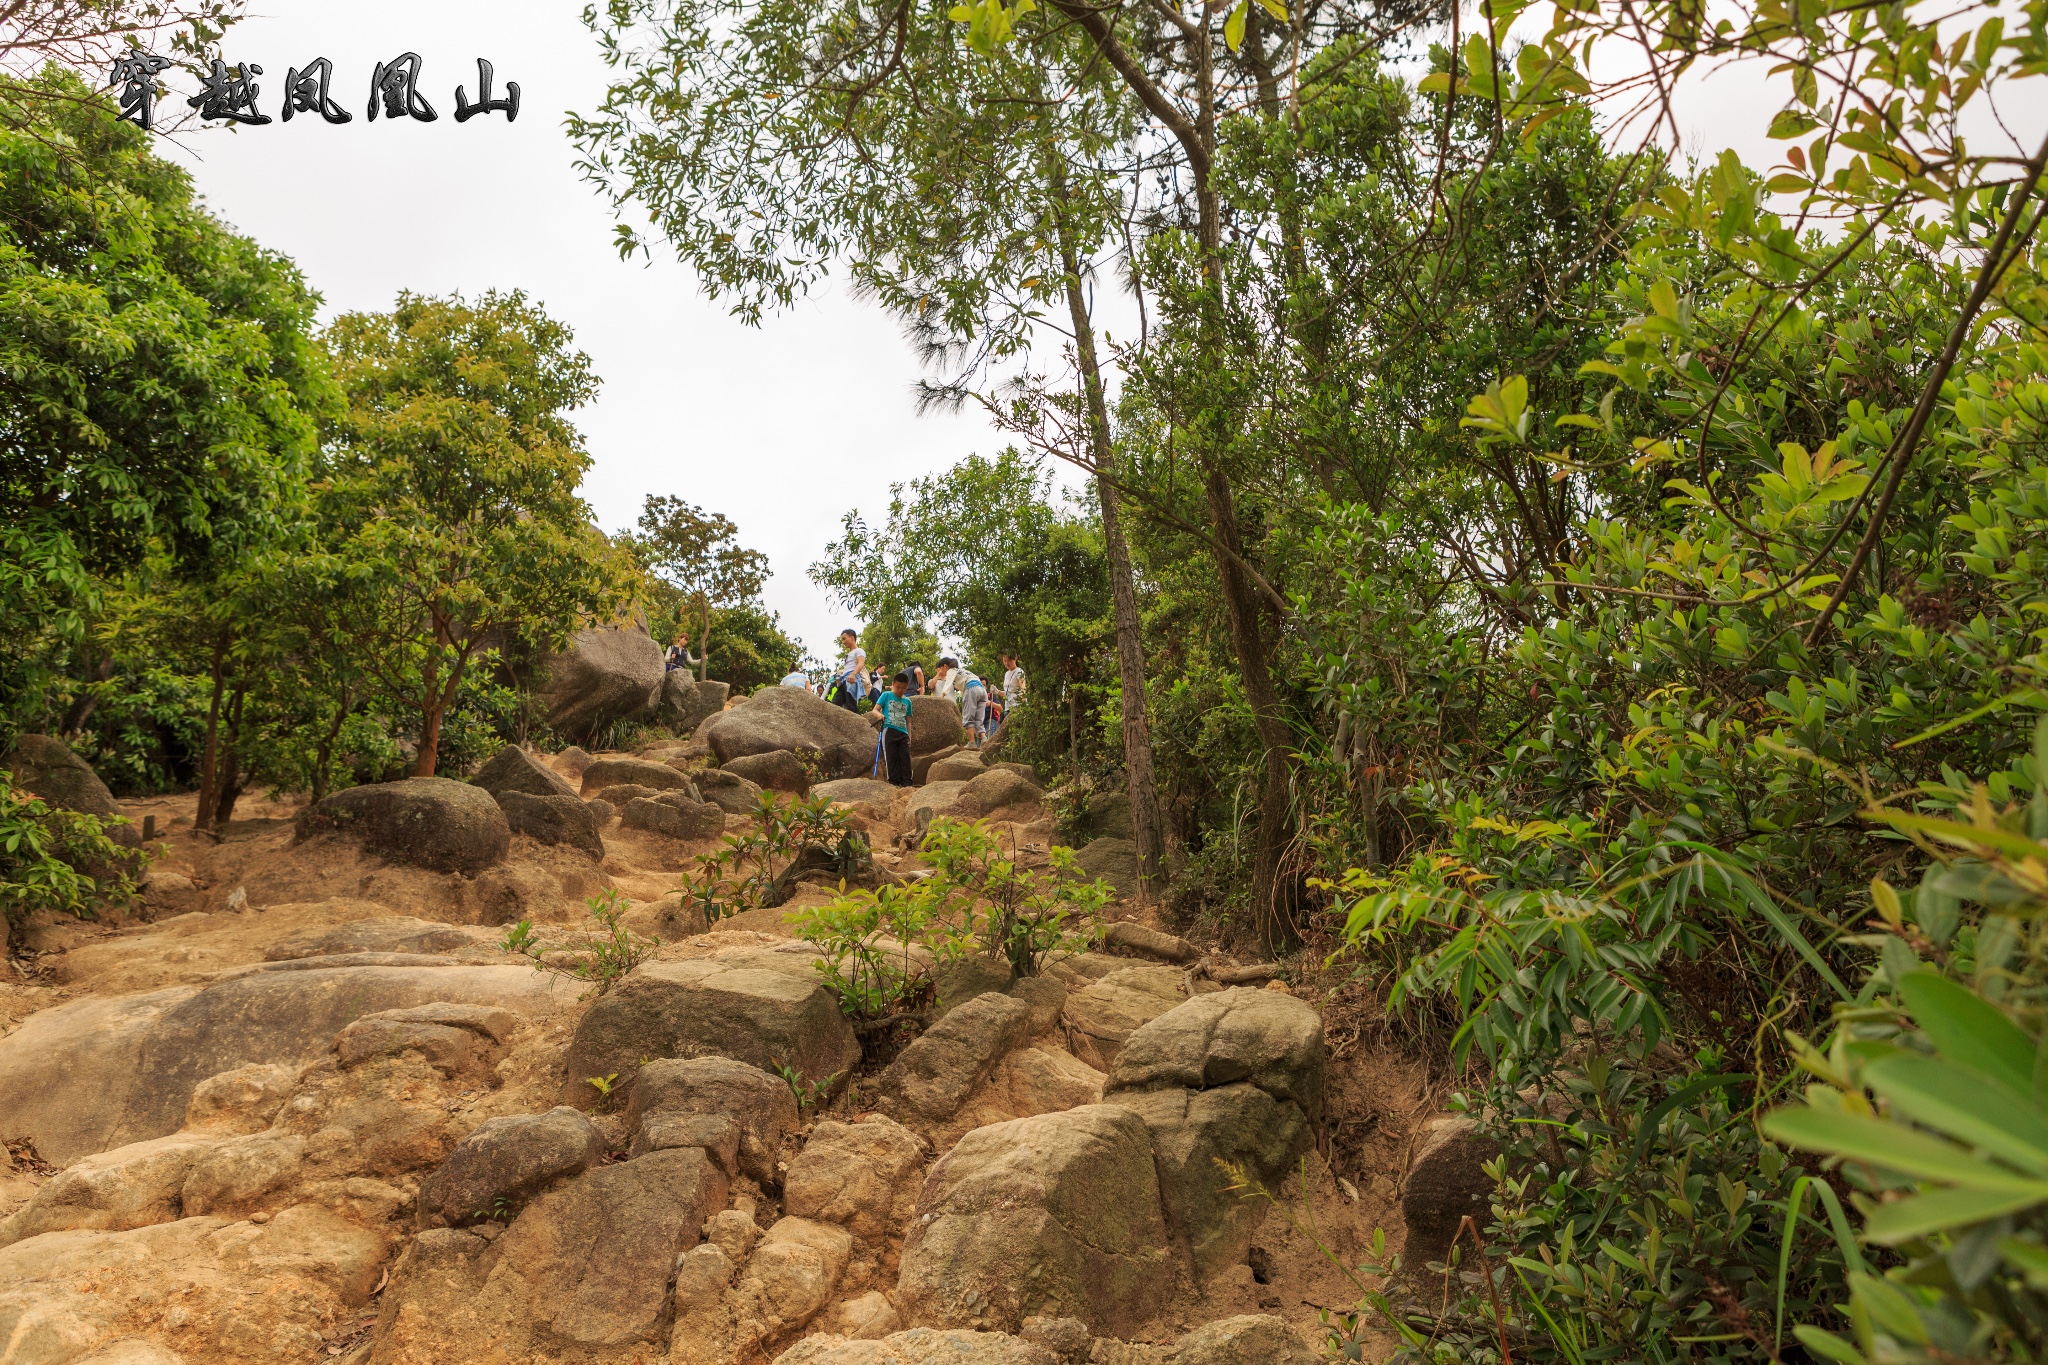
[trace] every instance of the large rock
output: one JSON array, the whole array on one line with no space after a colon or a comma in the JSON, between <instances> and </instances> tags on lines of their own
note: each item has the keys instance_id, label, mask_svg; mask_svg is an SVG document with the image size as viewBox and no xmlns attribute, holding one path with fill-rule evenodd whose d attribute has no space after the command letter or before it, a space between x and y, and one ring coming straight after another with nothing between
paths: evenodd
<instances>
[{"instance_id":1,"label":"large rock","mask_svg":"<svg viewBox=\"0 0 2048 1365\"><path fill-rule=\"evenodd\" d=\"M1128 1039L1145 1025L1179 1006L1185 1000L1183 971L1161 966L1130 966L1117 959L1107 959L1117 966L1104 977L1070 993L1063 1011L1074 1055L1107 1072Z\"/></svg>"},{"instance_id":2,"label":"large rock","mask_svg":"<svg viewBox=\"0 0 2048 1365\"><path fill-rule=\"evenodd\" d=\"M597 759L584 770L581 781L581 795L585 798L597 796L608 788L629 785L660 791L689 789L692 785L688 776L666 763L640 758Z\"/></svg>"},{"instance_id":3,"label":"large rock","mask_svg":"<svg viewBox=\"0 0 2048 1365\"><path fill-rule=\"evenodd\" d=\"M1131 803L1128 793L1122 789L1094 793L1087 801L1081 823L1082 832L1094 838L1109 838L1130 840L1135 838Z\"/></svg>"},{"instance_id":4,"label":"large rock","mask_svg":"<svg viewBox=\"0 0 2048 1365\"><path fill-rule=\"evenodd\" d=\"M958 707L951 699L923 695L913 702L910 732L910 747L914 758L961 745L964 729Z\"/></svg>"},{"instance_id":5,"label":"large rock","mask_svg":"<svg viewBox=\"0 0 2048 1365\"><path fill-rule=\"evenodd\" d=\"M0 1246L49 1232L73 1229L124 1230L173 1221L182 1216L181 1192L194 1162L224 1139L218 1134L182 1132L118 1148L81 1159L40 1186L23 1209L0 1221Z\"/></svg>"},{"instance_id":6,"label":"large rock","mask_svg":"<svg viewBox=\"0 0 2048 1365\"><path fill-rule=\"evenodd\" d=\"M386 1252L386 1237L320 1207L303 1204L285 1209L262 1225L203 1216L126 1231L77 1230L48 1233L0 1249L0 1359L12 1365L81 1365L85 1362L185 1360L213 1365L261 1365L281 1361L310 1361L324 1356L324 1335L367 1303L378 1282ZM157 1354L118 1353L140 1330L156 1340Z\"/></svg>"},{"instance_id":7,"label":"large rock","mask_svg":"<svg viewBox=\"0 0 2048 1365\"><path fill-rule=\"evenodd\" d=\"M489 759L470 781L496 797L508 792L518 792L537 797L576 796L577 790L553 769L526 750L515 745L506 745Z\"/></svg>"},{"instance_id":8,"label":"large rock","mask_svg":"<svg viewBox=\"0 0 2048 1365\"><path fill-rule=\"evenodd\" d=\"M592 1094L583 1077L615 1074L628 1078L643 1059L704 1055L729 1057L772 1073L778 1064L791 1066L813 1083L847 1071L859 1060L860 1046L834 995L824 985L809 954L770 952L728 954L684 961L644 963L586 1012L569 1047L565 1064L571 1095L584 1100Z\"/></svg>"},{"instance_id":9,"label":"large rock","mask_svg":"<svg viewBox=\"0 0 2048 1365\"><path fill-rule=\"evenodd\" d=\"M1181 1337L1173 1346L1172 1365L1318 1365L1325 1357L1308 1347L1283 1319L1267 1315L1243 1315L1208 1323Z\"/></svg>"},{"instance_id":10,"label":"large rock","mask_svg":"<svg viewBox=\"0 0 2048 1365\"><path fill-rule=\"evenodd\" d=\"M371 1360L382 1365L444 1365L448 1362L589 1356L657 1342L665 1322L677 1259L696 1245L706 1219L726 1202L727 1182L701 1150L662 1150L615 1165L597 1167L537 1197L495 1238L452 1227L421 1232L395 1272L376 1327Z\"/></svg>"},{"instance_id":11,"label":"large rock","mask_svg":"<svg viewBox=\"0 0 2048 1365\"><path fill-rule=\"evenodd\" d=\"M596 1129L581 1112L563 1105L544 1114L506 1116L488 1120L471 1133L420 1186L417 1213L422 1227L509 1219L535 1194L559 1180L583 1173L603 1155L603 1142Z\"/></svg>"},{"instance_id":12,"label":"large rock","mask_svg":"<svg viewBox=\"0 0 2048 1365\"><path fill-rule=\"evenodd\" d=\"M882 780L869 778L850 778L814 785L809 793L831 802L852 805L865 814L880 818L887 818L900 789Z\"/></svg>"},{"instance_id":13,"label":"large rock","mask_svg":"<svg viewBox=\"0 0 2048 1365\"><path fill-rule=\"evenodd\" d=\"M511 832L524 835L544 844L573 847L601 863L605 855L596 815L580 797L567 794L537 796L518 791L497 793L496 797Z\"/></svg>"},{"instance_id":14,"label":"large rock","mask_svg":"<svg viewBox=\"0 0 2048 1365\"><path fill-rule=\"evenodd\" d=\"M876 746L875 733L861 716L843 709L803 689L772 686L761 689L741 703L710 717L697 732L709 745L721 766L743 756L804 748L819 752L824 771L831 777L867 776Z\"/></svg>"},{"instance_id":15,"label":"large rock","mask_svg":"<svg viewBox=\"0 0 2048 1365\"><path fill-rule=\"evenodd\" d=\"M916 831L922 834L938 816L954 814L957 802L968 784L961 781L934 781L915 789L908 803L906 814Z\"/></svg>"},{"instance_id":16,"label":"large rock","mask_svg":"<svg viewBox=\"0 0 2048 1365\"><path fill-rule=\"evenodd\" d=\"M918 1195L923 1161L922 1146L909 1130L881 1115L872 1115L857 1123L819 1122L799 1157L791 1163L783 1184L785 1210L789 1215L843 1225L862 1245L877 1247L907 1222Z\"/></svg>"},{"instance_id":17,"label":"large rock","mask_svg":"<svg viewBox=\"0 0 2048 1365\"><path fill-rule=\"evenodd\" d=\"M724 832L725 812L713 803L692 800L687 791L671 791L652 798L638 797L626 802L621 815L623 828L643 830L678 840L698 840L716 837Z\"/></svg>"},{"instance_id":18,"label":"large rock","mask_svg":"<svg viewBox=\"0 0 2048 1365\"><path fill-rule=\"evenodd\" d=\"M1119 1093L1172 1087L1205 1090L1247 1081L1277 1100L1298 1103L1312 1122L1320 1116L1325 1082L1325 1045L1321 1019L1310 1004L1285 992L1248 988L1235 988L1192 998L1148 1022L1129 1036L1116 1057L1105 1094L1113 1099Z\"/></svg>"},{"instance_id":19,"label":"large rock","mask_svg":"<svg viewBox=\"0 0 2048 1365\"><path fill-rule=\"evenodd\" d=\"M951 1117L1008 1052L1024 1045L1031 1037L1032 1010L1025 1002L997 992L980 994L952 1009L903 1050L877 1081L879 1107L927 1124L940 1123Z\"/></svg>"},{"instance_id":20,"label":"large rock","mask_svg":"<svg viewBox=\"0 0 2048 1365\"><path fill-rule=\"evenodd\" d=\"M696 681L686 669L672 669L666 673L655 720L677 735L689 735L707 718L722 711L729 696L729 684L718 681Z\"/></svg>"},{"instance_id":21,"label":"large rock","mask_svg":"<svg viewBox=\"0 0 2048 1365\"><path fill-rule=\"evenodd\" d=\"M723 770L734 774L760 787L802 796L809 792L810 782L802 761L794 751L777 750L764 753L745 755L733 759L723 765Z\"/></svg>"},{"instance_id":22,"label":"large rock","mask_svg":"<svg viewBox=\"0 0 2048 1365\"><path fill-rule=\"evenodd\" d=\"M627 1119L633 1154L682 1146L708 1146L702 1139L729 1143L735 1170L765 1188L777 1184L777 1161L784 1139L798 1128L799 1112L793 1092L782 1078L725 1056L653 1060L640 1068L631 1087ZM695 1121L710 1119L731 1127L729 1138Z\"/></svg>"},{"instance_id":23,"label":"large rock","mask_svg":"<svg viewBox=\"0 0 2048 1365\"><path fill-rule=\"evenodd\" d=\"M1062 1360L1040 1345L1003 1333L915 1328L876 1340L857 1340L838 1335L818 1335L803 1339L775 1358L774 1365L1063 1365Z\"/></svg>"},{"instance_id":24,"label":"large rock","mask_svg":"<svg viewBox=\"0 0 2048 1365\"><path fill-rule=\"evenodd\" d=\"M603 627L576 631L562 652L550 659L541 696L548 708L548 723L557 734L579 743L587 741L598 728L617 720L643 720L653 716L667 676L662 649L642 629Z\"/></svg>"},{"instance_id":25,"label":"large rock","mask_svg":"<svg viewBox=\"0 0 2048 1365\"><path fill-rule=\"evenodd\" d=\"M14 786L29 791L52 806L110 819L122 816L121 807L91 767L60 740L42 734L20 734L0 762L0 769L11 773ZM126 823L109 828L108 836L125 845L140 847L139 833Z\"/></svg>"},{"instance_id":26,"label":"large rock","mask_svg":"<svg viewBox=\"0 0 2048 1365\"><path fill-rule=\"evenodd\" d=\"M1256 1086L1241 1082L1211 1090L1164 1089L1141 1093L1106 1093L1104 1103L1128 1108L1145 1120L1154 1154L1162 1206L1175 1247L1199 1279L1206 1280L1227 1268L1245 1264L1263 1204L1232 1189L1234 1178L1224 1167L1226 1163L1275 1191L1312 1142L1312 1132L1301 1107L1293 1103L1277 1101Z\"/></svg>"},{"instance_id":27,"label":"large rock","mask_svg":"<svg viewBox=\"0 0 2048 1365\"><path fill-rule=\"evenodd\" d=\"M395 864L472 875L502 861L509 849L510 827L496 800L483 789L451 779L414 777L396 782L353 787L327 796L299 820L299 837L335 830L358 840L366 851Z\"/></svg>"},{"instance_id":28,"label":"large rock","mask_svg":"<svg viewBox=\"0 0 2048 1365\"><path fill-rule=\"evenodd\" d=\"M1088 879L1109 882L1119 897L1129 899L1139 891L1139 874L1136 844L1129 838L1105 838L1093 839L1077 853L1075 863L1077 870Z\"/></svg>"},{"instance_id":29,"label":"large rock","mask_svg":"<svg viewBox=\"0 0 2048 1365\"><path fill-rule=\"evenodd\" d=\"M719 769L710 769L697 775L697 782L704 801L718 805L726 814L752 815L757 811L763 788L758 784L744 778L737 773Z\"/></svg>"},{"instance_id":30,"label":"large rock","mask_svg":"<svg viewBox=\"0 0 2048 1365\"><path fill-rule=\"evenodd\" d=\"M288 934L274 941L264 952L265 961L279 962L357 953L449 954L482 947L492 938L486 931L409 917L379 917L329 927L319 926Z\"/></svg>"},{"instance_id":31,"label":"large rock","mask_svg":"<svg viewBox=\"0 0 2048 1365\"><path fill-rule=\"evenodd\" d=\"M913 1323L942 1327L991 1327L1014 1333L1026 1316L1075 1316L1100 1335L1127 1335L1168 1306L1174 1281L1149 1137L1143 1119L1126 1108L1098 1105L993 1125L971 1131L936 1164L927 1178L902 1256L898 1303Z\"/></svg>"},{"instance_id":32,"label":"large rock","mask_svg":"<svg viewBox=\"0 0 2048 1365\"><path fill-rule=\"evenodd\" d=\"M968 783L984 775L988 770L978 753L971 750L962 750L936 761L927 769L926 780L929 784L950 783Z\"/></svg>"},{"instance_id":33,"label":"large rock","mask_svg":"<svg viewBox=\"0 0 2048 1365\"><path fill-rule=\"evenodd\" d=\"M924 786L932 765L961 751L961 746L954 742L929 753L914 756L912 763L913 785Z\"/></svg>"},{"instance_id":34,"label":"large rock","mask_svg":"<svg viewBox=\"0 0 2048 1365\"><path fill-rule=\"evenodd\" d=\"M529 1017L571 1009L577 996L526 966L330 966L312 957L289 965L299 970L255 972L202 987L183 986L134 996L80 999L40 1011L0 1041L0 1133L31 1138L44 1158L62 1165L121 1145L176 1132L199 1082L250 1063L303 1065L323 1057L342 1028L366 1014L438 1002L497 1005Z\"/></svg>"},{"instance_id":35,"label":"large rock","mask_svg":"<svg viewBox=\"0 0 2048 1365\"><path fill-rule=\"evenodd\" d=\"M969 779L960 799L962 808L982 816L999 809L1040 801L1044 793L1039 787L1021 774L1007 768L986 769L979 775Z\"/></svg>"},{"instance_id":36,"label":"large rock","mask_svg":"<svg viewBox=\"0 0 2048 1365\"><path fill-rule=\"evenodd\" d=\"M994 1075L998 1089L1012 1114L1023 1116L1054 1112L1101 1102L1105 1076L1065 1051L1026 1048L1007 1057Z\"/></svg>"},{"instance_id":37,"label":"large rock","mask_svg":"<svg viewBox=\"0 0 2048 1365\"><path fill-rule=\"evenodd\" d=\"M1435 1119L1423 1127L1403 1185L1402 1211L1407 1233L1402 1258L1410 1270L1420 1270L1433 1262L1444 1263L1465 1217L1471 1216L1482 1229L1488 1221L1495 1183L1482 1167L1499 1155L1499 1145L1486 1136L1475 1121L1461 1117Z\"/></svg>"}]
</instances>

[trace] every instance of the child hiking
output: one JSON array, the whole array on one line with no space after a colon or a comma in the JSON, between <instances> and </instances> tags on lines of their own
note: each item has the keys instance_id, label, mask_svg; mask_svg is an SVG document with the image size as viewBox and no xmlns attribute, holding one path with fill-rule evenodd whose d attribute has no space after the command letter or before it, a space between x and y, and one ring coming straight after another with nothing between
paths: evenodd
<instances>
[{"instance_id":1,"label":"child hiking","mask_svg":"<svg viewBox=\"0 0 2048 1365\"><path fill-rule=\"evenodd\" d=\"M914 701L907 693L911 681L908 671L895 674L890 690L879 696L876 707L882 717L880 737L887 780L891 785L905 787L912 785L912 766L909 730Z\"/></svg>"}]
</instances>

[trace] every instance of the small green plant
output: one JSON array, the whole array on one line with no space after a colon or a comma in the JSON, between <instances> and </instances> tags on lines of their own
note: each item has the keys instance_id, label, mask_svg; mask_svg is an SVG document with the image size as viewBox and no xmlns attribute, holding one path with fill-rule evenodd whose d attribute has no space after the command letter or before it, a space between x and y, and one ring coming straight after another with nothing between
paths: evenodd
<instances>
[{"instance_id":1,"label":"small green plant","mask_svg":"<svg viewBox=\"0 0 2048 1365\"><path fill-rule=\"evenodd\" d=\"M942 816L933 822L921 847L923 860L935 869L949 896L964 909L962 930L978 938L988 955L1007 962L1016 976L1036 975L1049 951L1075 946L1087 936L1071 931L1070 920L1091 921L1115 895L1108 883L1081 879L1072 849L1055 845L1049 852L1049 865L1043 872L1021 869L1013 854L1005 857L1000 843L984 821L965 822Z\"/></svg>"},{"instance_id":2,"label":"small green plant","mask_svg":"<svg viewBox=\"0 0 2048 1365\"><path fill-rule=\"evenodd\" d=\"M816 1082L808 1081L799 1068L775 1059L771 1059L774 1069L789 1087L798 1105L800 1114L811 1112L823 1101L843 1073L833 1073Z\"/></svg>"},{"instance_id":3,"label":"small green plant","mask_svg":"<svg viewBox=\"0 0 2048 1365\"><path fill-rule=\"evenodd\" d=\"M805 908L790 918L790 926L797 935L820 949L818 969L848 1017L860 1023L919 1016L936 1000L931 963L961 954L959 939L933 930L947 902L947 889L929 880L906 886L886 885L876 889L843 890L832 902Z\"/></svg>"},{"instance_id":4,"label":"small green plant","mask_svg":"<svg viewBox=\"0 0 2048 1365\"><path fill-rule=\"evenodd\" d=\"M867 839L849 827L850 813L819 796L796 801L769 790L760 796L753 813L754 829L726 836L720 849L697 857L695 873L682 891L687 901L703 911L708 925L745 910L779 905L790 896L788 878L808 849L823 852L823 865L842 877L853 877L870 864Z\"/></svg>"},{"instance_id":5,"label":"small green plant","mask_svg":"<svg viewBox=\"0 0 2048 1365\"><path fill-rule=\"evenodd\" d=\"M133 875L147 855L116 844L105 832L110 823L92 815L54 807L28 791L13 786L11 774L0 769L0 928L0 942L8 939L34 913L47 909L91 920L99 905L134 894Z\"/></svg>"},{"instance_id":6,"label":"small green plant","mask_svg":"<svg viewBox=\"0 0 2048 1365\"><path fill-rule=\"evenodd\" d=\"M471 1221L509 1223L514 1215L509 1199L499 1195L488 1208L472 1210L469 1216Z\"/></svg>"},{"instance_id":7,"label":"small green plant","mask_svg":"<svg viewBox=\"0 0 2048 1365\"><path fill-rule=\"evenodd\" d=\"M584 998L604 995L659 945L658 940L634 934L621 921L631 902L615 889L609 888L586 900L587 913L594 926L566 944L545 944L536 934L531 919L524 919L513 925L499 946L505 951L528 957L538 970L588 983Z\"/></svg>"},{"instance_id":8,"label":"small green plant","mask_svg":"<svg viewBox=\"0 0 2048 1365\"><path fill-rule=\"evenodd\" d=\"M615 1072L600 1076L585 1077L585 1082L597 1092L600 1109L608 1109L615 1093L619 1073Z\"/></svg>"}]
</instances>

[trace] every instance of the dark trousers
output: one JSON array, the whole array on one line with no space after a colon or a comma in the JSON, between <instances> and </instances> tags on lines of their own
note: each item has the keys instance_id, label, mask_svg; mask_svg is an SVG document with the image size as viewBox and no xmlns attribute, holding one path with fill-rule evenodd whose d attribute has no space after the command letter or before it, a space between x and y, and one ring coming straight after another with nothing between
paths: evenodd
<instances>
[{"instance_id":1,"label":"dark trousers","mask_svg":"<svg viewBox=\"0 0 2048 1365\"><path fill-rule=\"evenodd\" d=\"M906 733L885 726L882 732L887 781L894 786L912 786L912 760L909 737Z\"/></svg>"},{"instance_id":2,"label":"dark trousers","mask_svg":"<svg viewBox=\"0 0 2048 1365\"><path fill-rule=\"evenodd\" d=\"M855 699L851 691L844 683L834 682L827 700L847 711L854 712L858 710Z\"/></svg>"}]
</instances>

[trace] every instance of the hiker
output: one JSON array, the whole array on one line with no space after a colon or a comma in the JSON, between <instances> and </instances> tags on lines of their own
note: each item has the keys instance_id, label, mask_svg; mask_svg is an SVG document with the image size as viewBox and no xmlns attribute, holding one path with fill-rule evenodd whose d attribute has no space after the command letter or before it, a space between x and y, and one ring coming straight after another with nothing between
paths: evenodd
<instances>
[{"instance_id":1,"label":"hiker","mask_svg":"<svg viewBox=\"0 0 2048 1365\"><path fill-rule=\"evenodd\" d=\"M701 659L691 653L689 647L689 637L687 632L679 630L675 635L672 644L665 652L665 669L672 671L679 668L693 674Z\"/></svg>"},{"instance_id":2,"label":"hiker","mask_svg":"<svg viewBox=\"0 0 2048 1365\"><path fill-rule=\"evenodd\" d=\"M931 695L944 699L952 699L957 689L959 668L957 661L950 657L941 657L937 664L931 688Z\"/></svg>"},{"instance_id":3,"label":"hiker","mask_svg":"<svg viewBox=\"0 0 2048 1365\"><path fill-rule=\"evenodd\" d=\"M905 787L912 785L912 765L909 730L914 703L908 694L911 678L907 670L896 673L889 691L879 694L876 708L882 716L881 743L887 780L891 785Z\"/></svg>"},{"instance_id":4,"label":"hiker","mask_svg":"<svg viewBox=\"0 0 2048 1365\"><path fill-rule=\"evenodd\" d=\"M964 667L953 671L958 675L954 687L959 697L962 722L972 737L973 746L978 748L987 736L989 723L989 696L987 688L980 678Z\"/></svg>"},{"instance_id":5,"label":"hiker","mask_svg":"<svg viewBox=\"0 0 2048 1365\"><path fill-rule=\"evenodd\" d=\"M781 686L789 687L809 691L811 684L805 673L800 670L793 670L782 678L780 682Z\"/></svg>"},{"instance_id":6,"label":"hiker","mask_svg":"<svg viewBox=\"0 0 2048 1365\"><path fill-rule=\"evenodd\" d=\"M912 696L927 695L929 688L925 670L920 663L913 661L905 665L903 671L908 675L910 692Z\"/></svg>"},{"instance_id":7,"label":"hiker","mask_svg":"<svg viewBox=\"0 0 2048 1365\"><path fill-rule=\"evenodd\" d=\"M1004 712L1012 711L1021 704L1026 694L1026 678L1018 656L1013 653L1006 653L1001 656L1005 669L1001 686Z\"/></svg>"},{"instance_id":8,"label":"hiker","mask_svg":"<svg viewBox=\"0 0 2048 1365\"><path fill-rule=\"evenodd\" d=\"M850 712L857 711L857 702L864 696L865 652L858 644L858 631L848 627L838 636L843 652L836 666L832 683L826 699Z\"/></svg>"}]
</instances>

